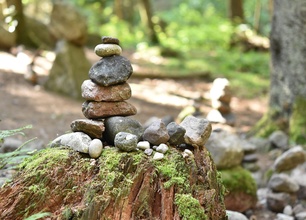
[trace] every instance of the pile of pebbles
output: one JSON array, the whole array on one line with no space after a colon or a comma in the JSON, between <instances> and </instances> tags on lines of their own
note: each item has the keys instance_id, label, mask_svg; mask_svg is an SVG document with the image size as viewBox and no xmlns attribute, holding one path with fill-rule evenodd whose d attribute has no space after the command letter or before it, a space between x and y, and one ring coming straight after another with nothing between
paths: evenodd
<instances>
[{"instance_id":1,"label":"pile of pebbles","mask_svg":"<svg viewBox=\"0 0 306 220\"><path fill-rule=\"evenodd\" d=\"M193 144L203 146L211 134L211 125L207 119L199 119L192 116L188 116L179 124L173 121L167 124L162 119L156 119L144 128L138 121L129 116L135 115L137 111L135 107L126 101L131 97L131 89L127 81L130 77L133 71L130 61L121 55L122 49L119 44L119 40L112 37L102 37L102 44L95 46L95 54L102 58L89 69L89 79L84 81L81 87L82 91L82 97L86 100L82 106L82 111L86 119L80 119L74 120L71 124L71 132L58 137L50 143L50 147L57 147L62 146L71 148L79 152L88 153L91 158L97 158L101 155L103 148L112 146L123 152L129 152L139 150L143 150L146 155L151 156L152 154L154 160L160 160L164 158L164 154L168 151L170 146L177 147L183 150L183 156L186 157L193 155L190 149Z\"/></svg>"}]
</instances>

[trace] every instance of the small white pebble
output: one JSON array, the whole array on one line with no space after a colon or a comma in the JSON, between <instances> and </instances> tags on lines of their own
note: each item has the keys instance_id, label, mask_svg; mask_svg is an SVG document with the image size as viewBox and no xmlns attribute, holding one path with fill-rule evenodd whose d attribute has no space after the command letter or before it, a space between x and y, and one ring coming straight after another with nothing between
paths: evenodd
<instances>
[{"instance_id":1,"label":"small white pebble","mask_svg":"<svg viewBox=\"0 0 306 220\"><path fill-rule=\"evenodd\" d=\"M89 147L89 154L91 158L95 158L95 159L99 157L101 155L103 147L103 145L100 139L93 139L90 144Z\"/></svg>"},{"instance_id":2,"label":"small white pebble","mask_svg":"<svg viewBox=\"0 0 306 220\"><path fill-rule=\"evenodd\" d=\"M293 210L291 206L290 205L286 205L283 211L283 213L289 216L292 216L293 214Z\"/></svg>"},{"instance_id":3,"label":"small white pebble","mask_svg":"<svg viewBox=\"0 0 306 220\"><path fill-rule=\"evenodd\" d=\"M144 150L149 149L150 149L150 143L147 141L141 141L137 143L137 148Z\"/></svg>"},{"instance_id":4,"label":"small white pebble","mask_svg":"<svg viewBox=\"0 0 306 220\"><path fill-rule=\"evenodd\" d=\"M162 153L166 153L168 150L169 149L167 145L162 143L162 144L159 145L156 149L156 151Z\"/></svg>"},{"instance_id":5,"label":"small white pebble","mask_svg":"<svg viewBox=\"0 0 306 220\"><path fill-rule=\"evenodd\" d=\"M96 160L94 159L90 159L90 165L93 166L96 164Z\"/></svg>"},{"instance_id":6,"label":"small white pebble","mask_svg":"<svg viewBox=\"0 0 306 220\"><path fill-rule=\"evenodd\" d=\"M190 149L185 149L184 152L185 153L191 156L193 155L192 151L188 150Z\"/></svg>"},{"instance_id":7,"label":"small white pebble","mask_svg":"<svg viewBox=\"0 0 306 220\"><path fill-rule=\"evenodd\" d=\"M164 158L164 154L162 153L156 152L153 157L153 160L162 160Z\"/></svg>"}]
</instances>

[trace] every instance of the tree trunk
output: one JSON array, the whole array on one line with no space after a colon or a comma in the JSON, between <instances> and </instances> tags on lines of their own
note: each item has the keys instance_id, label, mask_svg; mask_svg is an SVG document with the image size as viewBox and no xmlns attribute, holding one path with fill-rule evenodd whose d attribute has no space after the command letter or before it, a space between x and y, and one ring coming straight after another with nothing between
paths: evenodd
<instances>
[{"instance_id":1,"label":"tree trunk","mask_svg":"<svg viewBox=\"0 0 306 220\"><path fill-rule=\"evenodd\" d=\"M17 44L22 44L27 46L34 47L36 46L33 42L29 37L26 24L25 17L24 17L22 1L20 0L6 0L7 4L7 7L14 6L15 8L15 14L14 19L18 21L18 24L15 31L16 31L17 38L16 41Z\"/></svg>"},{"instance_id":2,"label":"tree trunk","mask_svg":"<svg viewBox=\"0 0 306 220\"><path fill-rule=\"evenodd\" d=\"M269 111L254 129L254 132L265 136L270 134L273 130L278 129L284 130L290 134L292 140L301 143L306 143L306 137L305 129L306 125L306 112L302 110L306 102L306 76L305 72L306 68L306 4L305 0L274 0L274 5L272 27L270 39L271 43L271 58L272 62L271 69L271 79L270 92Z\"/></svg>"},{"instance_id":3,"label":"tree trunk","mask_svg":"<svg viewBox=\"0 0 306 220\"><path fill-rule=\"evenodd\" d=\"M124 16L123 11L124 7L123 6L123 0L115 0L114 3L114 10L116 15L119 19L124 20Z\"/></svg>"},{"instance_id":4,"label":"tree trunk","mask_svg":"<svg viewBox=\"0 0 306 220\"><path fill-rule=\"evenodd\" d=\"M135 0L115 0L114 3L114 11L117 17L122 20L126 21L129 25L130 31L133 31L134 22L135 8Z\"/></svg>"},{"instance_id":5,"label":"tree trunk","mask_svg":"<svg viewBox=\"0 0 306 220\"><path fill-rule=\"evenodd\" d=\"M244 20L243 0L229 0L229 16L231 20L235 23L242 23Z\"/></svg>"},{"instance_id":6,"label":"tree trunk","mask_svg":"<svg viewBox=\"0 0 306 220\"><path fill-rule=\"evenodd\" d=\"M220 181L220 177L208 151L203 147L195 146L194 157L185 158L174 147L165 155L166 159L159 161L154 161L142 152L123 153L113 148L105 149L97 160L91 159L86 156L76 152L58 148L48 148L31 157L21 165L21 169L13 181L0 189L0 197L5 199L0 200L0 219L7 220L19 220L37 213L51 212L51 219L100 219L125 220L136 219L169 220L188 219L192 220L205 219L227 219L223 199L224 188Z\"/></svg>"},{"instance_id":7,"label":"tree trunk","mask_svg":"<svg viewBox=\"0 0 306 220\"><path fill-rule=\"evenodd\" d=\"M151 5L150 0L140 0L140 10L141 18L145 26L147 27L148 35L151 44L159 44L159 40L156 32L154 28L154 24L152 20L153 14Z\"/></svg>"}]
</instances>

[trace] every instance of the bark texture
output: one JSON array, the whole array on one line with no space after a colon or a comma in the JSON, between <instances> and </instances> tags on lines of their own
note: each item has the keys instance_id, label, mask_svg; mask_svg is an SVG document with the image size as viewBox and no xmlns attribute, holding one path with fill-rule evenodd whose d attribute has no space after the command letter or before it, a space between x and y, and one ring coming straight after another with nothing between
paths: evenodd
<instances>
[{"instance_id":1,"label":"bark texture","mask_svg":"<svg viewBox=\"0 0 306 220\"><path fill-rule=\"evenodd\" d=\"M271 82L270 91L269 112L265 118L265 122L261 121L259 128L266 127L265 130L271 132L275 127L290 133L291 128L295 126L294 124L290 124L290 119L294 112L294 108L297 109L296 102L297 98L306 100L306 58L306 2L303 0L294 0L290 1L284 0L274 0L274 11L272 25L272 29L270 38L271 44L271 58L272 62L271 69ZM304 112L304 118L306 115Z\"/></svg>"},{"instance_id":2,"label":"bark texture","mask_svg":"<svg viewBox=\"0 0 306 220\"><path fill-rule=\"evenodd\" d=\"M153 161L142 152L125 153L117 151L113 148L105 149L99 159L93 160L73 151L55 148L43 150L29 159L21 166L21 170L12 182L0 189L0 197L6 199L0 201L0 219L6 220L13 219L23 219L36 213L45 212L51 212L50 219L109 219L115 220L146 219L166 220L179 219L216 219L220 220L226 219L223 198L224 190L213 162L208 152L205 148L196 147L194 158L184 159L179 151L173 148L168 152L164 161Z\"/></svg>"},{"instance_id":3,"label":"bark texture","mask_svg":"<svg viewBox=\"0 0 306 220\"><path fill-rule=\"evenodd\" d=\"M244 20L243 0L229 0L229 16L232 21L236 23L242 23Z\"/></svg>"}]
</instances>

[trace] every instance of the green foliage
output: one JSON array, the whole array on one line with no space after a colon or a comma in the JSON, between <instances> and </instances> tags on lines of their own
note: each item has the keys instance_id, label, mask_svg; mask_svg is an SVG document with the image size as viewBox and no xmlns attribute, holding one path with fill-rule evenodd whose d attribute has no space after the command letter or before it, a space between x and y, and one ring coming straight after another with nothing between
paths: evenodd
<instances>
[{"instance_id":1,"label":"green foliage","mask_svg":"<svg viewBox=\"0 0 306 220\"><path fill-rule=\"evenodd\" d=\"M30 216L23 220L36 220L46 217L51 216L51 213L47 212L40 212L42 213L38 213Z\"/></svg>"},{"instance_id":2,"label":"green foliage","mask_svg":"<svg viewBox=\"0 0 306 220\"><path fill-rule=\"evenodd\" d=\"M23 134L22 130L27 129L33 128L32 127L32 125L28 125L17 129L9 130L0 130L0 141L3 141L4 138L14 135L19 134L24 135L24 132Z\"/></svg>"},{"instance_id":3,"label":"green foliage","mask_svg":"<svg viewBox=\"0 0 306 220\"><path fill-rule=\"evenodd\" d=\"M7 165L15 165L17 161L23 160L23 159L28 157L32 152L28 152L28 150L24 149L22 149L25 145L34 140L36 138L32 138L34 139L29 140L24 143L19 147L15 150L11 152L1 153L0 156L0 169L2 169ZM10 130L0 130L0 141L1 143L4 139L4 138L18 134L24 135L23 130L26 129L32 128L32 126L30 125L16 129ZM14 168L14 166L10 168L10 169ZM1 148L1 144L0 146Z\"/></svg>"},{"instance_id":4,"label":"green foliage","mask_svg":"<svg viewBox=\"0 0 306 220\"><path fill-rule=\"evenodd\" d=\"M234 29L229 21L225 18L220 16L216 13L214 8L210 5L203 11L198 10L190 7L187 3L183 3L179 5L179 7L175 8L168 12L164 12L159 15L168 25L166 29L165 33L160 32L159 36L162 41L163 45L174 49L178 49L184 51L196 48L197 49L207 49L209 50L215 48L217 44L218 47L224 49L228 47L230 39Z\"/></svg>"},{"instance_id":5,"label":"green foliage","mask_svg":"<svg viewBox=\"0 0 306 220\"><path fill-rule=\"evenodd\" d=\"M205 214L204 209L201 205L197 199L193 198L191 194L175 194L175 204L177 205L180 217L182 217L183 220L206 220L207 218L207 216Z\"/></svg>"}]
</instances>

